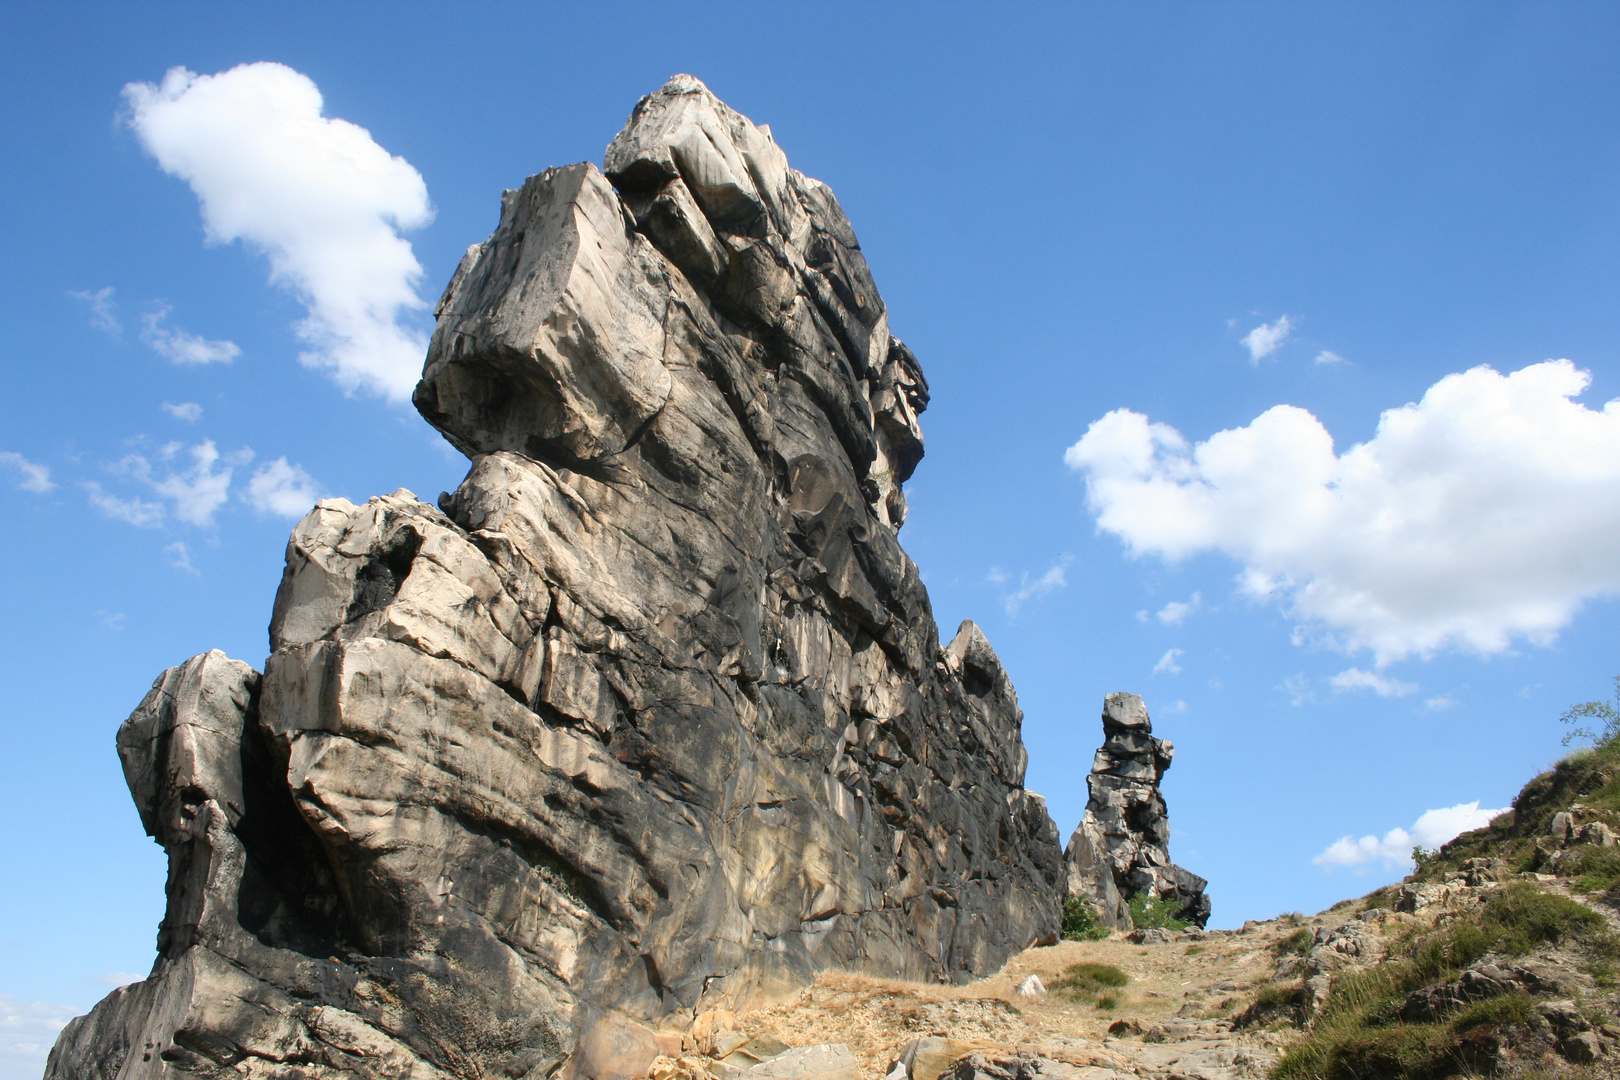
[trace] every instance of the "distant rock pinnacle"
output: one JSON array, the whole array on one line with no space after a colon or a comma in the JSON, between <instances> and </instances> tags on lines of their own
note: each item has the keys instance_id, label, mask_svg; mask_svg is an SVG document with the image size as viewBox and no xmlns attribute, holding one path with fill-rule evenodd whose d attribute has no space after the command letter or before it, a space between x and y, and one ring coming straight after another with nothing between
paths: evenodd
<instances>
[{"instance_id":1,"label":"distant rock pinnacle","mask_svg":"<svg viewBox=\"0 0 1620 1080\"><path fill-rule=\"evenodd\" d=\"M1138 895L1170 902L1178 916L1202 928L1211 913L1204 879L1171 862L1168 851L1170 832L1166 805L1158 787L1163 774L1170 766L1174 752L1171 742L1153 737L1150 719L1142 699L1135 694L1116 693L1106 696L1102 720L1106 740L1098 750L1088 779L1089 797L1087 809L1066 850L1069 893L1089 900L1105 926L1129 929L1133 923L1126 899Z\"/></svg>"}]
</instances>

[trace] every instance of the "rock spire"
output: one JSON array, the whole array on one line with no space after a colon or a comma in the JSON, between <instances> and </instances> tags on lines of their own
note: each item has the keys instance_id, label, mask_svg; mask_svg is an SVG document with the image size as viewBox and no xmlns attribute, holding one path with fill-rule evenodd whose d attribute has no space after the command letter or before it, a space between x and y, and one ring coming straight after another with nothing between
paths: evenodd
<instances>
[{"instance_id":1,"label":"rock spire","mask_svg":"<svg viewBox=\"0 0 1620 1080\"><path fill-rule=\"evenodd\" d=\"M664 1025L789 994L832 965L911 979L963 982L996 969L1013 951L1056 937L1063 884L1058 837L1040 797L1026 790L1018 700L991 645L971 622L942 648L925 588L898 541L930 391L913 354L896 336L851 226L827 186L792 169L769 131L726 107L696 79L682 75L640 102L603 161L549 169L504 195L496 232L469 249L443 296L415 405L472 463L464 483L429 506L404 489L363 504L323 500L292 531L263 673L213 651L164 673L119 733L118 749L145 827L169 853L168 905L150 978L115 992L63 1031L47 1069L49 1078L634 1077L672 1040Z\"/></svg>"},{"instance_id":2,"label":"rock spire","mask_svg":"<svg viewBox=\"0 0 1620 1080\"><path fill-rule=\"evenodd\" d=\"M1088 780L1089 797L1086 811L1065 852L1069 893L1087 900L1105 927L1130 929L1133 920L1126 901L1137 894L1173 904L1177 916L1202 928L1208 918L1211 904L1205 892L1206 880L1171 862L1168 850L1170 832L1166 805L1158 786L1174 756L1171 742L1153 737L1150 719L1143 700L1135 694L1115 693L1105 697L1102 719L1105 740L1097 751Z\"/></svg>"}]
</instances>

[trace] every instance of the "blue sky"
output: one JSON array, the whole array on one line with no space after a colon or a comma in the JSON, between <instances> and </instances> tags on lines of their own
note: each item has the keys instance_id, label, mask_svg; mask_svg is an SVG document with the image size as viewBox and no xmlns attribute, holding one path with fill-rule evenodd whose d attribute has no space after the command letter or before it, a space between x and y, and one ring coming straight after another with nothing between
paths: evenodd
<instances>
[{"instance_id":1,"label":"blue sky","mask_svg":"<svg viewBox=\"0 0 1620 1080\"><path fill-rule=\"evenodd\" d=\"M90 5L12 6L0 63L0 314L8 392L0 402L0 478L14 525L3 533L0 861L0 1075L36 1075L53 1024L149 966L162 905L163 854L142 834L113 753L113 732L162 669L212 646L259 666L286 534L305 496L365 497L406 486L428 499L459 482L466 462L358 368L301 365L384 331L344 329L340 286L316 286L326 254L286 250L272 284L273 222L207 232L196 193L135 128L126 85L271 60L318 86L326 115L366 129L394 186L353 212L396 223L422 271L414 295L431 304L465 248L494 227L500 193L536 170L600 156L638 97L685 70L774 134L793 165L833 186L858 232L899 334L920 357L934 392L902 541L921 567L945 633L972 616L1004 657L1025 709L1031 787L1045 794L1065 837L1079 816L1104 693L1138 691L1179 753L1166 783L1177 860L1211 880L1215 926L1327 905L1401 875L1383 855L1467 818L1456 806L1500 807L1560 750L1558 715L1571 702L1606 696L1615 673L1620 509L1615 431L1620 351L1620 12L1609 4L833 5L646 6L282 4L263 14L208 4ZM383 299L384 323L406 343L429 327L424 311ZM371 286L411 284L395 249ZM390 154L420 175L421 201Z\"/></svg>"}]
</instances>

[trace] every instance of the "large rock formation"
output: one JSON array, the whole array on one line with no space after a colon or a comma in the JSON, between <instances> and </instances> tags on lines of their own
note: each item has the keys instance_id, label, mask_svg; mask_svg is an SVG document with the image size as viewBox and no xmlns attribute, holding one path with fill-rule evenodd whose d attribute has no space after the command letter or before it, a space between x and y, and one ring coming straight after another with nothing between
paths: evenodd
<instances>
[{"instance_id":1,"label":"large rock formation","mask_svg":"<svg viewBox=\"0 0 1620 1080\"><path fill-rule=\"evenodd\" d=\"M292 532L263 675L213 652L166 672L120 732L119 751L145 826L170 854L169 902L151 978L116 992L62 1033L47 1073L51 1077L531 1077L635 1075L669 1040L659 1022L784 994L831 965L913 979L963 981L996 969L1013 951L1056 937L1063 884L1058 838L1040 797L1026 790L1018 702L994 651L971 622L943 649L917 569L897 543L929 392L913 355L896 337L852 230L828 187L793 170L770 136L683 75L640 103L599 169L589 163L548 170L505 194L497 231L468 251L442 299L416 406L473 464L463 484L431 507L402 490L364 504L324 500Z\"/></svg>"},{"instance_id":2,"label":"large rock formation","mask_svg":"<svg viewBox=\"0 0 1620 1080\"><path fill-rule=\"evenodd\" d=\"M1162 775L1170 766L1175 749L1169 741L1153 737L1150 719L1142 699L1135 694L1116 693L1106 696L1102 718L1105 741L1097 751L1088 781L1089 797L1086 811L1065 852L1068 893L1087 902L1104 926L1129 929L1133 923L1127 901L1137 895L1170 903L1178 917L1203 927L1211 912L1204 879L1171 862L1168 851L1170 832L1166 805L1159 788Z\"/></svg>"}]
</instances>

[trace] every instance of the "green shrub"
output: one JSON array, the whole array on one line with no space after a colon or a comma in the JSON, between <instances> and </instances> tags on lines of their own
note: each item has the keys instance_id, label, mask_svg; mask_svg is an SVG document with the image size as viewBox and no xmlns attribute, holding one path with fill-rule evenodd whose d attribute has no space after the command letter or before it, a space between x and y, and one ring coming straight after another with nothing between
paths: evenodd
<instances>
[{"instance_id":1,"label":"green shrub","mask_svg":"<svg viewBox=\"0 0 1620 1080\"><path fill-rule=\"evenodd\" d=\"M1129 982L1128 976L1116 966L1096 963L1083 962L1069 966L1064 973L1052 982L1049 988L1052 992L1077 1000L1108 990L1122 988Z\"/></svg>"},{"instance_id":2,"label":"green shrub","mask_svg":"<svg viewBox=\"0 0 1620 1080\"><path fill-rule=\"evenodd\" d=\"M1105 994L1097 998L1095 1005L1096 1009L1100 1011L1109 1011L1117 1008L1119 1004L1119 999L1117 995L1111 994Z\"/></svg>"},{"instance_id":3,"label":"green shrub","mask_svg":"<svg viewBox=\"0 0 1620 1080\"><path fill-rule=\"evenodd\" d=\"M1206 950L1206 946L1199 944L1194 944L1188 946L1183 953L1188 956L1198 955Z\"/></svg>"},{"instance_id":4,"label":"green shrub","mask_svg":"<svg viewBox=\"0 0 1620 1080\"><path fill-rule=\"evenodd\" d=\"M1188 927L1188 922L1175 917L1178 908L1172 903L1149 895L1137 894L1129 897L1128 904L1136 928L1161 928L1180 932Z\"/></svg>"},{"instance_id":5,"label":"green shrub","mask_svg":"<svg viewBox=\"0 0 1620 1080\"><path fill-rule=\"evenodd\" d=\"M1100 940L1108 937L1109 930L1098 923L1096 915L1088 904L1081 897L1069 896L1064 900L1062 936L1068 940Z\"/></svg>"}]
</instances>

